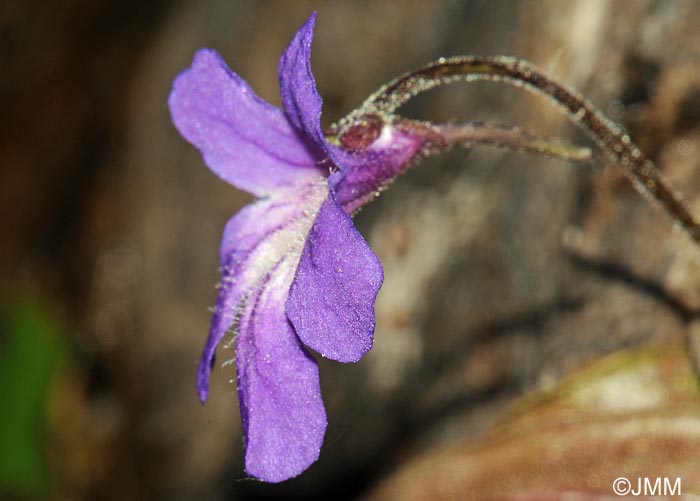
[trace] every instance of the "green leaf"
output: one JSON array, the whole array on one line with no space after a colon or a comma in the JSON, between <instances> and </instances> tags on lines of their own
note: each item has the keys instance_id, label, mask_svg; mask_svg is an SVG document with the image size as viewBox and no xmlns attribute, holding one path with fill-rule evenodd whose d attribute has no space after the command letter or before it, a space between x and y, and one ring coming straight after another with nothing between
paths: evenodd
<instances>
[{"instance_id":1,"label":"green leaf","mask_svg":"<svg viewBox=\"0 0 700 501\"><path fill-rule=\"evenodd\" d=\"M38 301L25 297L21 297L0 308L0 495L31 499L39 498L48 491L50 479L46 455L47 423L47 400L51 385L64 354L60 323L54 313Z\"/></svg>"}]
</instances>

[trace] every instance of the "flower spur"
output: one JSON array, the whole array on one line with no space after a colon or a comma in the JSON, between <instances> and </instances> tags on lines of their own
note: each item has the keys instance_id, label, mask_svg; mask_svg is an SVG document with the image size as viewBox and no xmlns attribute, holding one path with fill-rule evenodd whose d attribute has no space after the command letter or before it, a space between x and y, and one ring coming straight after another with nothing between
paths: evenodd
<instances>
[{"instance_id":1,"label":"flower spur","mask_svg":"<svg viewBox=\"0 0 700 501\"><path fill-rule=\"evenodd\" d=\"M586 160L591 152L517 128L479 123L434 124L409 120L393 114L398 107L415 94L444 83L479 78L519 81L552 96L573 114L587 106L582 122L610 153L616 136L605 132L610 126L587 102L566 88L560 87L521 61L500 58L457 58L441 60L394 80L324 134L320 122L322 103L309 65L315 13L299 30L280 59L279 74L283 111L265 102L211 50L198 51L191 66L177 77L168 102L173 120L180 133L200 150L208 167L227 182L259 198L230 219L224 230L220 252L222 280L209 335L198 368L197 388L201 402L206 401L216 349L228 332L235 332L239 401L246 442L246 470L249 475L275 483L298 475L318 458L327 423L321 396L317 364L305 347L339 362L356 362L372 347L375 322L374 303L383 279L382 265L354 225L350 216L421 156L457 145L489 144L556 156L570 160ZM696 239L697 225L676 196L652 193ZM646 190L661 188L670 194L654 170L636 168L633 161L627 170ZM610 154L624 165L618 149ZM639 158L636 150L626 160Z\"/></svg>"}]
</instances>

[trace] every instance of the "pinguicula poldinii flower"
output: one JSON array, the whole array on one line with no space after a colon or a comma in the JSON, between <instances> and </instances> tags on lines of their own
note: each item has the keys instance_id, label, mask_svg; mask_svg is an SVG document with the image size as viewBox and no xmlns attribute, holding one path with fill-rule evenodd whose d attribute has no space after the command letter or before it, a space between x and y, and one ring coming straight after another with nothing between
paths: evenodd
<instances>
[{"instance_id":1,"label":"pinguicula poldinii flower","mask_svg":"<svg viewBox=\"0 0 700 501\"><path fill-rule=\"evenodd\" d=\"M216 51L202 50L195 55L192 66L177 77L169 101L172 117L180 133L201 151L208 168L229 183L260 198L234 216L225 227L220 254L223 277L209 335L199 367L197 386L201 401L206 401L216 348L230 329L235 329L239 400L245 434L247 474L273 483L297 476L318 458L327 423L321 395L317 363L304 346L339 362L356 362L372 347L375 324L374 303L383 280L383 269L375 254L355 227L349 214L406 165L422 147L418 138L389 129L382 130L369 147L354 151L327 142L320 125L322 103L309 65L315 15L302 26L282 56L279 71L283 111L260 99L243 79L229 69Z\"/></svg>"},{"instance_id":2,"label":"pinguicula poldinii flower","mask_svg":"<svg viewBox=\"0 0 700 501\"><path fill-rule=\"evenodd\" d=\"M310 55L315 13L299 30L283 54L278 68L283 110L266 103L210 49L197 52L191 67L177 77L168 102L173 120L180 133L200 150L208 167L227 182L259 198L227 222L220 249L222 280L209 334L198 369L197 388L202 403L208 398L209 380L217 347L230 331L235 336L239 399L246 444L246 472L271 483L297 476L318 458L327 423L320 391L318 365L307 348L339 362L356 362L372 347L375 324L374 303L384 277L381 263L352 223L351 214L371 199L419 156L457 145L489 144L556 156L570 160L586 160L591 152L517 128L479 123L434 124L409 120L394 114L397 108L418 93L448 82L483 79L522 83L553 98L568 111L576 123L586 128L613 159L625 167L627 173L662 204L696 241L700 241L700 226L627 136L585 100L525 62L511 58L458 57L440 60L391 81L324 135L321 125L322 101L311 72Z\"/></svg>"}]
</instances>

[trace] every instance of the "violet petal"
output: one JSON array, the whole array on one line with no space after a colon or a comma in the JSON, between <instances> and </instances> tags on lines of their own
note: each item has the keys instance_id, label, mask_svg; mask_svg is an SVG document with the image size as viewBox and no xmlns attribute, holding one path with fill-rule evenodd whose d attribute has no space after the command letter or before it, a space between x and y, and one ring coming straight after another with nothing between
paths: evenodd
<instances>
[{"instance_id":1,"label":"violet petal","mask_svg":"<svg viewBox=\"0 0 700 501\"><path fill-rule=\"evenodd\" d=\"M302 238L297 232L304 232L303 215L317 208L323 199L312 200L325 194L325 189L319 195L313 195L313 189L298 190L297 198L262 199L245 207L228 222L224 231L221 246L222 280L209 334L200 362L197 381L197 387L200 400L204 403L208 396L210 377L216 349L231 328L243 305L243 301L255 291L264 277L284 256L279 249L298 255L299 250L295 251L290 244Z\"/></svg>"},{"instance_id":2,"label":"violet petal","mask_svg":"<svg viewBox=\"0 0 700 501\"><path fill-rule=\"evenodd\" d=\"M293 266L283 260L269 275L263 285L250 299L240 319L236 358L238 370L239 398L246 440L246 473L269 482L278 482L297 476L318 459L327 423L321 393L317 363L302 346L284 312L289 285L293 275Z\"/></svg>"},{"instance_id":3,"label":"violet petal","mask_svg":"<svg viewBox=\"0 0 700 501\"><path fill-rule=\"evenodd\" d=\"M383 269L377 257L355 227L349 215L339 206L332 192L320 208L305 244L290 292L286 307L287 314L301 340L308 346L326 357L343 362L356 362L372 347L375 323L374 302L383 281Z\"/></svg>"},{"instance_id":4,"label":"violet petal","mask_svg":"<svg viewBox=\"0 0 700 501\"><path fill-rule=\"evenodd\" d=\"M320 175L321 171L317 168L317 159L287 120L282 111L259 98L245 81L229 69L219 54L212 50L204 49L196 53L191 67L180 74L175 81L169 99L169 105L174 123L182 135L202 152L205 162L213 172L234 186L258 196L263 196L281 187L294 185Z\"/></svg>"},{"instance_id":5,"label":"violet petal","mask_svg":"<svg viewBox=\"0 0 700 501\"><path fill-rule=\"evenodd\" d=\"M281 57L278 71L280 83L281 97L284 109L288 119L298 130L315 141L317 145L325 148L326 144L321 127L322 100L317 90L315 80L311 70L310 58L316 14L315 12L298 31Z\"/></svg>"}]
</instances>

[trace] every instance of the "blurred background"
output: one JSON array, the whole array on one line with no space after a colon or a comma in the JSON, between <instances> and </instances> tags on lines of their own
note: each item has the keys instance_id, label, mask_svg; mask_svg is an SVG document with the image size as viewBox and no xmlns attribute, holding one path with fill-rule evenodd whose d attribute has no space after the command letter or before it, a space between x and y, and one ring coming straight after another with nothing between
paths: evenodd
<instances>
[{"instance_id":1,"label":"blurred background","mask_svg":"<svg viewBox=\"0 0 700 501\"><path fill-rule=\"evenodd\" d=\"M278 105L277 60L292 36L313 10L319 10L312 65L324 103L324 125L340 119L390 78L438 57L462 54L520 56L579 90L623 126L700 215L700 13L694 0L419 0L293 1L215 0L4 1L0 6L0 309L0 499L18 499L238 499L466 496L472 499L528 495L555 500L568 491L610 496L610 480L623 475L682 477L684 493L700 493L700 395L688 356L700 334L700 249L674 227L669 217L636 193L619 168L598 157L584 165L500 150L453 151L421 162L356 217L356 223L384 264L386 279L378 300L375 349L357 365L321 362L322 385L330 422L320 460L297 479L274 486L246 479L233 365L216 369L209 403L200 406L194 388L197 362L205 340L218 277L218 245L224 223L251 198L216 178L171 124L166 102L174 76L189 65L196 48L215 47L262 97ZM472 83L432 91L415 99L402 113L439 122L454 118L512 123L591 145L548 100L498 83ZM220 350L218 361L234 358L232 349Z\"/></svg>"}]
</instances>

